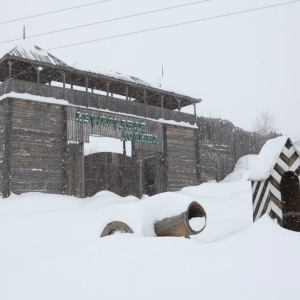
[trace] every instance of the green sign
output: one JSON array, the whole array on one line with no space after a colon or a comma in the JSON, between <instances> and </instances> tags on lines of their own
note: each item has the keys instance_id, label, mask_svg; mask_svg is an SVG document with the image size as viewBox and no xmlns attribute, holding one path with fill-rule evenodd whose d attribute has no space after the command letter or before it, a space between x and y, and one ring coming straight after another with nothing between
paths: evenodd
<instances>
[{"instance_id":1,"label":"green sign","mask_svg":"<svg viewBox=\"0 0 300 300\"><path fill-rule=\"evenodd\" d=\"M142 123L123 120L120 119L108 118L101 116L97 116L86 113L76 112L76 121L84 123L89 123L97 126L114 127L115 130L120 129L123 131L121 139L123 141L134 141L147 143L152 144L158 144L158 138L156 135L146 134L146 123Z\"/></svg>"}]
</instances>

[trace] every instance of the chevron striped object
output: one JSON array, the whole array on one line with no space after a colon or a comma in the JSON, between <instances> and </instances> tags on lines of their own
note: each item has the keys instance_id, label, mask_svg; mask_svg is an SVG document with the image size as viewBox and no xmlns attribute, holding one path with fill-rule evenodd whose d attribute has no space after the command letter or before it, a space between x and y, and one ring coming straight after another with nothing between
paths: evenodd
<instances>
[{"instance_id":1,"label":"chevron striped object","mask_svg":"<svg viewBox=\"0 0 300 300\"><path fill-rule=\"evenodd\" d=\"M273 218L277 219L279 224L286 228L283 211L282 192L282 187L281 183L283 175L287 173L297 176L299 182L300 179L300 155L290 139L286 136L286 141L284 145L277 155L277 159L275 158L268 172L266 173L265 178L255 178L255 176L250 177L252 188L253 214L253 222L257 221L263 214L268 214ZM293 211L294 215L298 215L300 211ZM298 184L298 189L297 193L299 196L299 183ZM300 202L298 206L300 208Z\"/></svg>"}]
</instances>

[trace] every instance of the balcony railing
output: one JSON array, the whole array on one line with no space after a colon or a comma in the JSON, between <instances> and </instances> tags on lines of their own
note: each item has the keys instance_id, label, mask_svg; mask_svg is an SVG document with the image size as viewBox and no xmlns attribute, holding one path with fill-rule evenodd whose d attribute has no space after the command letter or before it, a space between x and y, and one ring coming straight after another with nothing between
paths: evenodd
<instances>
[{"instance_id":1,"label":"balcony railing","mask_svg":"<svg viewBox=\"0 0 300 300\"><path fill-rule=\"evenodd\" d=\"M115 112L149 118L157 120L161 118L167 120L173 120L179 122L186 122L190 124L195 124L196 118L194 115L161 108L155 106L142 104L137 102L120 99L103 95L66 88L35 83L14 79L10 79L0 84L0 96L13 92L18 93L25 93L38 96L49 97L66 100L72 105L109 110Z\"/></svg>"}]
</instances>

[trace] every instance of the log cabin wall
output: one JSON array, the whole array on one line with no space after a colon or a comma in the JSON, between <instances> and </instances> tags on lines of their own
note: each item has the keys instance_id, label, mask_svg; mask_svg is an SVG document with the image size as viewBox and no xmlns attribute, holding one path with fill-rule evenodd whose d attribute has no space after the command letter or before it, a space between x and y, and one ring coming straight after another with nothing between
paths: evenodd
<instances>
[{"instance_id":1,"label":"log cabin wall","mask_svg":"<svg viewBox=\"0 0 300 300\"><path fill-rule=\"evenodd\" d=\"M2 197L8 197L10 194L10 173L11 141L11 108L9 100L5 100L0 102L0 139L2 142L0 146L0 185Z\"/></svg>"},{"instance_id":2,"label":"log cabin wall","mask_svg":"<svg viewBox=\"0 0 300 300\"><path fill-rule=\"evenodd\" d=\"M0 141L2 141L0 144L0 193L2 196L3 188L3 180L4 176L3 171L3 164L5 147L6 143L5 145L4 141L6 129L6 124L5 115L4 102L1 102L0 105Z\"/></svg>"},{"instance_id":3,"label":"log cabin wall","mask_svg":"<svg viewBox=\"0 0 300 300\"><path fill-rule=\"evenodd\" d=\"M195 130L194 128L189 128L171 125L164 125L164 152L165 174L165 191L176 191L186 186L190 186L195 185L198 183L196 166L197 164L195 144L196 143Z\"/></svg>"},{"instance_id":4,"label":"log cabin wall","mask_svg":"<svg viewBox=\"0 0 300 300\"><path fill-rule=\"evenodd\" d=\"M38 102L24 100L12 99L10 105L12 113L11 132L11 161L10 165L11 179L11 192L17 194L28 192L44 192L58 194L65 194L67 185L66 178L66 110L63 106Z\"/></svg>"},{"instance_id":5,"label":"log cabin wall","mask_svg":"<svg viewBox=\"0 0 300 300\"><path fill-rule=\"evenodd\" d=\"M196 134L197 136L197 145L198 153L200 178L199 183L215 180L218 181L225 179L226 175L232 172L236 163L240 157L249 154L258 154L263 145L267 139L272 138L277 135L272 134L268 136L261 136L255 133L245 131L235 126L230 122L226 120L200 117L197 121L197 125L199 129Z\"/></svg>"},{"instance_id":6,"label":"log cabin wall","mask_svg":"<svg viewBox=\"0 0 300 300\"><path fill-rule=\"evenodd\" d=\"M84 142L88 141L89 134L104 135L120 138L120 134L113 130L114 134L107 129L75 122L76 108L21 99L13 99L9 98L0 102L0 138L4 141L0 148L0 189L3 197L8 197L11 191L17 194L32 191L72 195L83 197L89 195L89 191L84 190L90 186L85 183ZM220 181L232 171L237 160L242 156L248 154L257 154L268 137L262 137L256 134L244 131L225 120L200 117L196 124L198 128L186 127L159 123L153 120L145 120L148 129L159 137L159 143L155 145L137 143L133 146L138 176L135 180L139 186L133 193L140 196L145 192L150 195L166 191L175 191L187 186L195 185L212 180ZM112 113L96 112L94 109L93 114L98 114L114 117L120 116ZM87 113L91 110L80 108L82 112ZM134 122L135 117L127 117ZM131 192L126 190L126 195Z\"/></svg>"}]
</instances>

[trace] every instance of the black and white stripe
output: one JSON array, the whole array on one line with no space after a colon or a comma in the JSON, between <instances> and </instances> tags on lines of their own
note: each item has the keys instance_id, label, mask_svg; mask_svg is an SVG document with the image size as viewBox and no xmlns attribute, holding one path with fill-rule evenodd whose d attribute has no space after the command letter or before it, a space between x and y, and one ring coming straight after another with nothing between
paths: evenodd
<instances>
[{"instance_id":1,"label":"black and white stripe","mask_svg":"<svg viewBox=\"0 0 300 300\"><path fill-rule=\"evenodd\" d=\"M263 215L266 213L270 215L273 218L277 219L280 225L284 224L283 223L282 209L281 196L280 185L281 179L284 173L288 171L292 171L296 173L300 180L300 160L299 155L295 147L292 143L290 139L288 138L285 145L282 150L278 158L274 167L271 172L269 177L265 180L261 181L252 181L253 216L253 220L256 221Z\"/></svg>"}]
</instances>

